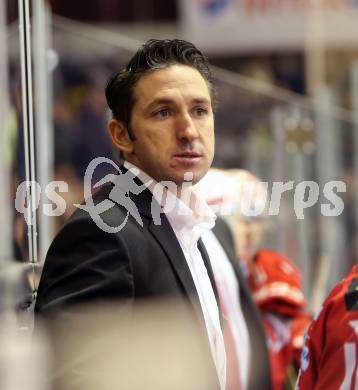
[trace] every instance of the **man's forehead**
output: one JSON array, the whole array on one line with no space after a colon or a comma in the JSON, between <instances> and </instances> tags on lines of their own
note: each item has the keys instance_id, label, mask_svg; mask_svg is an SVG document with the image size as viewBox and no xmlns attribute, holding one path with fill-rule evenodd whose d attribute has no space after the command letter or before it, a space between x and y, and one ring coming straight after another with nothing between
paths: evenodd
<instances>
[{"instance_id":1,"label":"man's forehead","mask_svg":"<svg viewBox=\"0 0 358 390\"><path fill-rule=\"evenodd\" d=\"M194 68L184 65L172 65L168 67L151 71L146 74L138 81L134 91L137 101L140 97L143 103L149 104L155 100L160 101L175 99L178 94L185 92L185 97L189 100L206 101L210 102L210 92L207 83L200 73Z\"/></svg>"}]
</instances>

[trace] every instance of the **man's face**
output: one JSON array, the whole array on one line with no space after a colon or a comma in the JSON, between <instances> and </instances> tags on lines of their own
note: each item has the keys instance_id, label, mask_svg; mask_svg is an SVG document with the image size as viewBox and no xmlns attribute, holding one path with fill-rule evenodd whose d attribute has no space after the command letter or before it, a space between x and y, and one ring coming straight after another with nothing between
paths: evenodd
<instances>
[{"instance_id":1,"label":"man's face","mask_svg":"<svg viewBox=\"0 0 358 390\"><path fill-rule=\"evenodd\" d=\"M145 75L139 80L134 89L135 101L132 112L130 125L135 139L132 143L132 152L125 154L128 161L132 162L157 181L170 180L180 186L184 180L184 173L193 172L193 183L199 181L205 174L212 163L214 152L214 120L209 89L204 79L196 69L182 65L172 65L167 68L152 71Z\"/></svg>"}]
</instances>

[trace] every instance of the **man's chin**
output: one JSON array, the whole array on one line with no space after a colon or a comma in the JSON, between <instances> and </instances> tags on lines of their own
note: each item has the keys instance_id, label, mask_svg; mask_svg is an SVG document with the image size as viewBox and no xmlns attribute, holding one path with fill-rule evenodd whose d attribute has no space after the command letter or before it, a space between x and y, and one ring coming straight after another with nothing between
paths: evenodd
<instances>
[{"instance_id":1,"label":"man's chin","mask_svg":"<svg viewBox=\"0 0 358 390\"><path fill-rule=\"evenodd\" d=\"M208 171L208 169L206 170L202 170L199 172L192 172L192 181L193 185L196 184L202 180Z\"/></svg>"},{"instance_id":2,"label":"man's chin","mask_svg":"<svg viewBox=\"0 0 358 390\"><path fill-rule=\"evenodd\" d=\"M188 186L193 185L200 181L204 177L207 172L207 169L181 169L177 167L172 167L171 170L164 175L160 175L162 179L157 181L167 182L171 182L175 184L179 189L183 184L187 183Z\"/></svg>"},{"instance_id":3,"label":"man's chin","mask_svg":"<svg viewBox=\"0 0 358 390\"><path fill-rule=\"evenodd\" d=\"M187 170L177 177L177 185L181 185L185 183L189 183L193 185L197 184L201 179L205 176L206 172L201 172L203 171L197 172L199 171L193 171Z\"/></svg>"}]
</instances>

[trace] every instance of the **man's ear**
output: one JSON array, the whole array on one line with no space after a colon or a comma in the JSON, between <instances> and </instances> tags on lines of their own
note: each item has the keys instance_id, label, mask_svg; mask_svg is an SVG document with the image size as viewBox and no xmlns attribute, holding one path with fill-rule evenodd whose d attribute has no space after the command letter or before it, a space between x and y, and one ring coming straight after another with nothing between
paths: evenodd
<instances>
[{"instance_id":1,"label":"man's ear","mask_svg":"<svg viewBox=\"0 0 358 390\"><path fill-rule=\"evenodd\" d=\"M128 154L132 153L133 149L133 143L129 135L127 127L124 123L115 119L111 119L108 124L108 129L113 143L118 149L124 153Z\"/></svg>"}]
</instances>

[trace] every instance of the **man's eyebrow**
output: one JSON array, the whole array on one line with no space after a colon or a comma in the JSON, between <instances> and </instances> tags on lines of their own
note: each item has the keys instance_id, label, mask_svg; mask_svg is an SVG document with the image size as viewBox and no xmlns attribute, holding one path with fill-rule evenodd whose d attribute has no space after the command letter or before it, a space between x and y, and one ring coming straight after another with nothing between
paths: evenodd
<instances>
[{"instance_id":1,"label":"man's eyebrow","mask_svg":"<svg viewBox=\"0 0 358 390\"><path fill-rule=\"evenodd\" d=\"M153 100L143 109L148 110L149 110L155 107L155 106L168 104L172 104L174 101L173 99L167 98L156 98Z\"/></svg>"},{"instance_id":2,"label":"man's eyebrow","mask_svg":"<svg viewBox=\"0 0 358 390\"><path fill-rule=\"evenodd\" d=\"M157 106L162 105L166 105L173 104L175 103L175 99L167 98L162 98L158 97L160 98L156 98L152 101L146 106L145 106L144 110L148 111ZM191 104L202 104L209 105L211 104L210 99L209 99L205 97L199 97L191 99Z\"/></svg>"},{"instance_id":3,"label":"man's eyebrow","mask_svg":"<svg viewBox=\"0 0 358 390\"><path fill-rule=\"evenodd\" d=\"M210 105L211 103L211 102L208 98L202 97L204 98L193 98L191 102L195 104L205 104Z\"/></svg>"}]
</instances>

